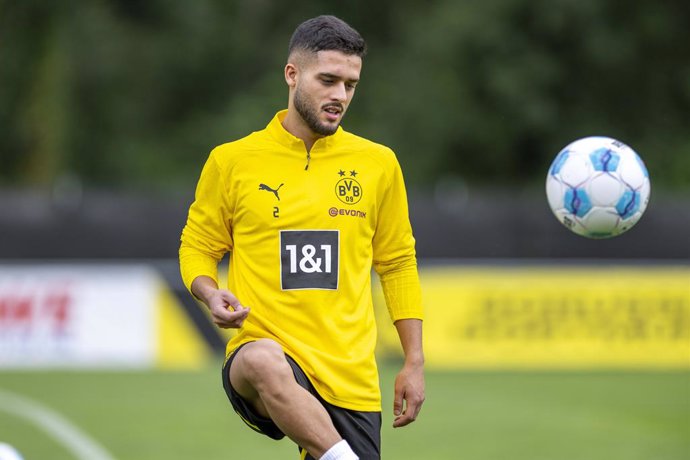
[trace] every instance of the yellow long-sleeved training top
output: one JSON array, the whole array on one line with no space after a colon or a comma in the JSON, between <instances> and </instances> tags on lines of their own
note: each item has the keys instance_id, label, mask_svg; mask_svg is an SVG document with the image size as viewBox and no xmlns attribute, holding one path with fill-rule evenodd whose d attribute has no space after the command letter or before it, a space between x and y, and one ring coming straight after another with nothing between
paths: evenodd
<instances>
[{"instance_id":1,"label":"yellow long-sleeved training top","mask_svg":"<svg viewBox=\"0 0 690 460\"><path fill-rule=\"evenodd\" d=\"M317 140L308 156L304 143L284 129L281 123L287 111L277 113L265 129L214 149L204 166L181 238L180 263L182 276L188 290L196 277L205 275L217 280L217 265L226 252L231 252L228 287L251 311L243 325L227 344L228 355L241 344L261 338L272 338L301 366L323 398L332 404L352 410L381 411L378 375L374 354L376 331L371 292L371 265L379 274L391 319L422 318L421 298L414 245L402 172L391 149L338 129L335 134Z\"/></svg>"}]
</instances>

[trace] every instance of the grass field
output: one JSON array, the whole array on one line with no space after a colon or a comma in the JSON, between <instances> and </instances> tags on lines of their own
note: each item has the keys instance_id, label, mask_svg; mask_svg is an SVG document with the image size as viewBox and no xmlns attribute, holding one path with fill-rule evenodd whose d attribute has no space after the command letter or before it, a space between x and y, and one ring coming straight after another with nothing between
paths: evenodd
<instances>
[{"instance_id":1,"label":"grass field","mask_svg":"<svg viewBox=\"0 0 690 460\"><path fill-rule=\"evenodd\" d=\"M690 458L690 372L540 372L429 372L427 376L427 401L417 422L409 427L396 430L391 429L391 390L396 367L388 365L381 368L384 402L383 458L401 460L485 459L536 460L686 460ZM232 411L220 386L219 371L215 367L199 372L0 372L0 390L18 394L58 413L103 446L114 458L123 460L252 459L298 459L297 450L290 441L274 442L247 429ZM26 460L58 460L76 458L66 448L28 420L3 408L0 402L0 441L12 444L24 454Z\"/></svg>"}]
</instances>

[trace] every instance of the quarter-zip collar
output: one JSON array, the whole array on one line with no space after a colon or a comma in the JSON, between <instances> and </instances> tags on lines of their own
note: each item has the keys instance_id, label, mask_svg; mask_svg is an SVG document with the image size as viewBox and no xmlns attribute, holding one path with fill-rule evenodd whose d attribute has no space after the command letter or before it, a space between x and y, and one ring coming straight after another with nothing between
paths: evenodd
<instances>
[{"instance_id":1,"label":"quarter-zip collar","mask_svg":"<svg viewBox=\"0 0 690 460\"><path fill-rule=\"evenodd\" d=\"M305 169L308 169L309 163L313 158L314 153L330 149L338 142L344 132L340 126L333 135L322 137L316 140L310 152L307 152L305 144L302 139L295 136L289 132L283 127L282 122L287 114L287 109L278 112L265 128L270 136L277 140L279 143L292 150L297 151L304 155L305 163Z\"/></svg>"}]
</instances>

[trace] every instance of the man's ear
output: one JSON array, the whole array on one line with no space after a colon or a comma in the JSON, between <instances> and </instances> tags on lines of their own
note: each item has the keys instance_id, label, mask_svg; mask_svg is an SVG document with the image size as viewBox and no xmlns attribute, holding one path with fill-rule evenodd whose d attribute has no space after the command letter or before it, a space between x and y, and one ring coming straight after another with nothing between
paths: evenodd
<instances>
[{"instance_id":1,"label":"man's ear","mask_svg":"<svg viewBox=\"0 0 690 460\"><path fill-rule=\"evenodd\" d=\"M298 70L295 64L288 62L285 67L284 72L285 79L287 84L291 88L295 88L297 81Z\"/></svg>"}]
</instances>

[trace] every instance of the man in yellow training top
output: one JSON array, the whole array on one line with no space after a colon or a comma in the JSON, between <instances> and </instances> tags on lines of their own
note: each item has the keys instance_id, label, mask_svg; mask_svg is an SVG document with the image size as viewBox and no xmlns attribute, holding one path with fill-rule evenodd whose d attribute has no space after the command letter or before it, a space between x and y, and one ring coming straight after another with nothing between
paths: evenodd
<instances>
[{"instance_id":1,"label":"man in yellow training top","mask_svg":"<svg viewBox=\"0 0 690 460\"><path fill-rule=\"evenodd\" d=\"M394 153L388 148L346 132L339 126L358 84L366 45L360 34L335 16L318 16L299 25L291 38L284 76L289 89L288 109L277 113L267 127L244 138L215 148L204 166L181 240L180 263L183 280L193 294L207 305L218 327L239 329L228 344L222 382L234 409L248 426L276 440L288 435L299 447L303 459L380 459L381 398L375 356L376 331L371 293L371 267L379 274L390 316L397 329L406 360L395 382L394 427L405 426L416 419L424 399L421 295L403 177ZM217 286L217 265L226 252L231 252L228 290Z\"/></svg>"}]
</instances>

